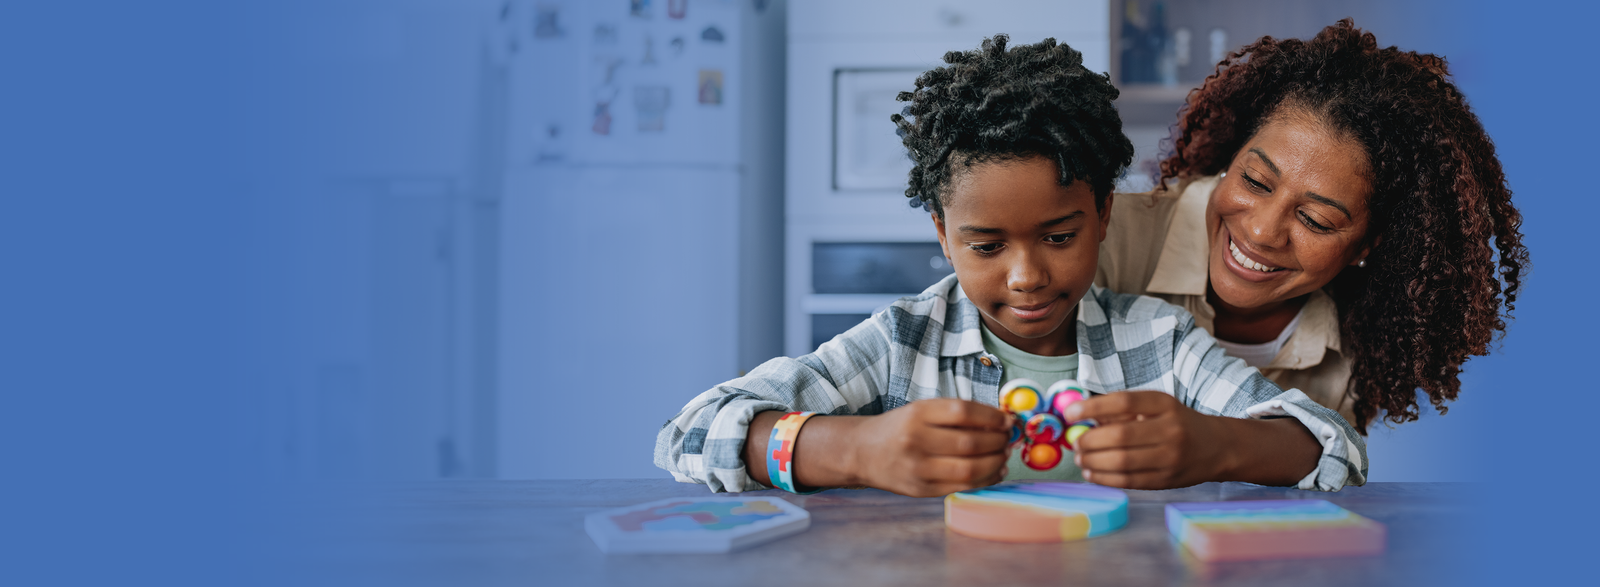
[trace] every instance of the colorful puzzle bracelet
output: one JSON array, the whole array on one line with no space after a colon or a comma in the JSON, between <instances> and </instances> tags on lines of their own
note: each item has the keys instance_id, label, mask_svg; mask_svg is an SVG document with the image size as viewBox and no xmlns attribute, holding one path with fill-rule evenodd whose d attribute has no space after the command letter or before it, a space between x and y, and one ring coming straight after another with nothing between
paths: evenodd
<instances>
[{"instance_id":1,"label":"colorful puzzle bracelet","mask_svg":"<svg viewBox=\"0 0 1600 587\"><path fill-rule=\"evenodd\" d=\"M770 482L775 487L794 493L813 493L816 491L802 492L797 490L793 477L792 462L795 440L801 427L815 412L790 412L782 417L773 427L767 447L767 471Z\"/></svg>"}]
</instances>

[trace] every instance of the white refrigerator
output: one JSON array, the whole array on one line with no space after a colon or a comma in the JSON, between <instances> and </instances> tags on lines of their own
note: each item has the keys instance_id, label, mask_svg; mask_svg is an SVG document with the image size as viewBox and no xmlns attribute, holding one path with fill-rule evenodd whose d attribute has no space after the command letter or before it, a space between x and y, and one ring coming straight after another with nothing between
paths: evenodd
<instances>
[{"instance_id":1,"label":"white refrigerator","mask_svg":"<svg viewBox=\"0 0 1600 587\"><path fill-rule=\"evenodd\" d=\"M746 39L746 31L782 31L782 3L688 0L542 1L515 5L495 43L512 71L507 157L500 237L498 475L503 478L630 478L664 476L650 461L655 431L695 394L741 373L764 331L774 355L781 344L781 33ZM770 314L771 329L741 315Z\"/></svg>"}]
</instances>

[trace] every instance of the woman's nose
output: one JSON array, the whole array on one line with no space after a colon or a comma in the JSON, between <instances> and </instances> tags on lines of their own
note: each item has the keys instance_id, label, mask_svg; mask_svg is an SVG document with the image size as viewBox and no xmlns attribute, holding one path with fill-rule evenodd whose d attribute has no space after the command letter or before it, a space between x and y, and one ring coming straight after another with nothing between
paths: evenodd
<instances>
[{"instance_id":1,"label":"woman's nose","mask_svg":"<svg viewBox=\"0 0 1600 587\"><path fill-rule=\"evenodd\" d=\"M1240 227L1252 244L1267 247L1277 248L1287 245L1288 223L1292 221L1293 210L1276 201L1259 201L1250 210L1241 217Z\"/></svg>"}]
</instances>

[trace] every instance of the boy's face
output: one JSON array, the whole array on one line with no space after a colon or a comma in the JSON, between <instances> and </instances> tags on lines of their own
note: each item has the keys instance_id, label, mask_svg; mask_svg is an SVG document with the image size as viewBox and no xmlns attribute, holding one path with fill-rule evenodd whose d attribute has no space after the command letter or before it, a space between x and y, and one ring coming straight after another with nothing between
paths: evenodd
<instances>
[{"instance_id":1,"label":"boy's face","mask_svg":"<svg viewBox=\"0 0 1600 587\"><path fill-rule=\"evenodd\" d=\"M1076 352L1074 309L1088 289L1096 274L1098 253L1110 217L1111 199L1108 195L1104 208L1097 211L1092 190L1085 181L1074 181L1069 188L1058 185L1056 164L1040 156L1027 159L977 164L955 172L944 207L944 218L934 215L939 241L967 296L977 306L988 329L1011 346L1036 355L1065 356Z\"/></svg>"}]
</instances>

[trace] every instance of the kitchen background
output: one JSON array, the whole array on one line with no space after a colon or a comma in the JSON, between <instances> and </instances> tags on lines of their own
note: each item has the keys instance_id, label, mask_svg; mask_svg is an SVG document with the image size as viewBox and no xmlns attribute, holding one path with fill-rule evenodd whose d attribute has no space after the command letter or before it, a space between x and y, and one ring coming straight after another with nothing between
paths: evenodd
<instances>
[{"instance_id":1,"label":"kitchen background","mask_svg":"<svg viewBox=\"0 0 1600 587\"><path fill-rule=\"evenodd\" d=\"M887 117L901 107L892 98L947 51L974 48L983 37L1005 31L1018 43L1054 37L1082 51L1090 69L1109 72L1122 91L1118 106L1139 154L1121 187L1145 190L1179 105L1223 54L1262 35L1305 37L1347 15L1384 43L1445 54L1471 97L1495 77L1494 38L1462 38L1463 26L1495 15L1442 13L1438 4L1230 0L950 0L813 0L406 0L339 3L327 12L327 30L343 32L327 69L343 81L330 89L346 106L337 122L341 144L302 187L324 196L308 200L304 212L323 245L298 268L316 336L283 360L281 387L264 406L270 433L259 452L284 477L492 477L522 479L661 477L650 458L655 432L689 398L774 356L804 354L900 295L915 293L947 272L928 220L902 197L907 161ZM1372 432L1369 445L1373 481L1459 481L1485 478L1478 445L1498 426L1517 355L1535 344L1527 319L1517 321L1497 355L1470 361L1463 396L1448 415ZM1521 167L1508 148L1512 181L1536 234L1539 168ZM1510 130L1491 104L1478 105L1493 135Z\"/></svg>"},{"instance_id":2,"label":"kitchen background","mask_svg":"<svg viewBox=\"0 0 1600 587\"><path fill-rule=\"evenodd\" d=\"M5 584L307 584L272 578L289 567L243 554L278 554L341 535L346 518L383 515L381 496L344 491L368 480L663 478L649 460L655 430L691 396L773 356L803 353L847 323L949 271L933 258L931 227L896 194L904 165L884 118L912 73L1000 31L1026 42L1052 35L1075 46L1124 89L1119 105L1143 161L1153 160L1183 92L1200 80L1216 53L1261 35L1305 36L1346 15L1388 44L1443 54L1496 143L1522 213L1535 268L1502 344L1466 365L1462 397L1449 411L1370 436L1372 480L1482 481L1494 580L1542 583L1588 559L1596 512L1580 505L1594 478L1592 420L1600 405L1585 366L1593 363L1594 224L1600 202L1587 193L1597 122L1593 3L1456 1L1038 0L279 0L260 2L82 0L0 3L0 270L0 450ZM307 510L307 494L346 502ZM1137 189L1145 163L1123 180Z\"/></svg>"}]
</instances>

